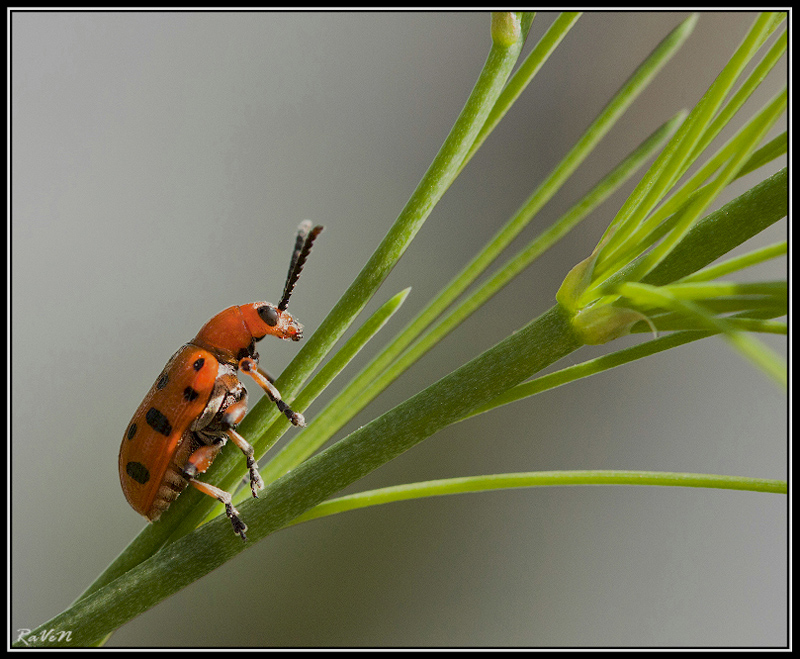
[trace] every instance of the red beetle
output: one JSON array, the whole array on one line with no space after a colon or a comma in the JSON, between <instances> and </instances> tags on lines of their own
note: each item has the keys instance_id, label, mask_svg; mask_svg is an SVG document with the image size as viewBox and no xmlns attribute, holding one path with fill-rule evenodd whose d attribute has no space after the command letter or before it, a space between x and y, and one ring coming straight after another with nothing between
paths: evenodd
<instances>
[{"instance_id":1,"label":"red beetle","mask_svg":"<svg viewBox=\"0 0 800 659\"><path fill-rule=\"evenodd\" d=\"M195 338L176 352L168 362L135 413L125 432L119 454L119 473L123 491L132 508L152 521L157 520L189 483L223 503L234 530L244 541L247 528L232 504L231 494L197 479L197 475L205 472L229 438L245 454L250 474L250 486L254 498L264 485L257 469L252 446L235 430L247 411L247 391L237 377L237 369L250 375L295 426L305 426L304 417L288 407L268 375L259 369L255 343L268 335L299 341L303 335L303 328L285 309L314 241L323 228L306 221L300 225L282 298L277 305L260 302L231 307L217 314L202 327Z\"/></svg>"}]
</instances>

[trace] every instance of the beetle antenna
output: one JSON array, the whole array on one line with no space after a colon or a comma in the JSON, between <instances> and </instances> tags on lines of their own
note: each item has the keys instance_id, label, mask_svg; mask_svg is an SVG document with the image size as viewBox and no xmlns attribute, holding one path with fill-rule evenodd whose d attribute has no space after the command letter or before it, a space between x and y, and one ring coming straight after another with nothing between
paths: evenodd
<instances>
[{"instance_id":1,"label":"beetle antenna","mask_svg":"<svg viewBox=\"0 0 800 659\"><path fill-rule=\"evenodd\" d=\"M324 227L319 225L311 229L311 222L307 220L301 223L298 229L294 250L291 259L284 291L280 302L277 307L280 311L284 311L288 306L289 299L313 245L314 241Z\"/></svg>"},{"instance_id":2,"label":"beetle antenna","mask_svg":"<svg viewBox=\"0 0 800 659\"><path fill-rule=\"evenodd\" d=\"M305 220L299 225L294 248L290 263L287 279L287 285L296 266L297 261L302 250L303 245L310 229L311 223L309 220ZM285 286L284 293L286 289L286 284Z\"/></svg>"}]
</instances>

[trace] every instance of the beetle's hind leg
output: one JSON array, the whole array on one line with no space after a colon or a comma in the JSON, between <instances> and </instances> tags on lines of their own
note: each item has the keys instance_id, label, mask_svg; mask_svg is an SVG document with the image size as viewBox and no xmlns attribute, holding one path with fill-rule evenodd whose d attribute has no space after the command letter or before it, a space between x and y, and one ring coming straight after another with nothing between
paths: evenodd
<instances>
[{"instance_id":1,"label":"beetle's hind leg","mask_svg":"<svg viewBox=\"0 0 800 659\"><path fill-rule=\"evenodd\" d=\"M235 533L241 537L243 541L246 540L247 525L240 519L238 510L233 506L231 494L213 485L196 480L197 473L204 473L218 453L224 442L220 442L216 444L201 446L190 455L184 470L184 475L192 486L204 493L215 498L225 506L226 514L231 521Z\"/></svg>"},{"instance_id":2,"label":"beetle's hind leg","mask_svg":"<svg viewBox=\"0 0 800 659\"><path fill-rule=\"evenodd\" d=\"M232 505L232 498L230 494L216 487L206 483L192 479L189 483L202 492L217 499L225 505L226 514L231 521L235 533L241 537L244 542L247 539L245 533L247 526L240 518L238 510Z\"/></svg>"}]
</instances>

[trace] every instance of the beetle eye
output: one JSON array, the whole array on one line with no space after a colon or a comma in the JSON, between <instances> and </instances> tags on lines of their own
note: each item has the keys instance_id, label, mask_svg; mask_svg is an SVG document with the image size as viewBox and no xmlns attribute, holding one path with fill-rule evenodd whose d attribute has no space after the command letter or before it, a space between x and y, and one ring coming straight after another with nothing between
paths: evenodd
<instances>
[{"instance_id":1,"label":"beetle eye","mask_svg":"<svg viewBox=\"0 0 800 659\"><path fill-rule=\"evenodd\" d=\"M258 313L261 318L267 325L272 326L277 325L278 321L278 313L274 306L266 305L259 308Z\"/></svg>"}]
</instances>

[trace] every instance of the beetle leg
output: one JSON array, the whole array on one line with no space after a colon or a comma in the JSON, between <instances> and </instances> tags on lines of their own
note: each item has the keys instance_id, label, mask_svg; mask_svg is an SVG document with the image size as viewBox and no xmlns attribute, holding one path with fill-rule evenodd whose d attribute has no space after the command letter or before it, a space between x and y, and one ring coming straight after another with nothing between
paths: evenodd
<instances>
[{"instance_id":1,"label":"beetle leg","mask_svg":"<svg viewBox=\"0 0 800 659\"><path fill-rule=\"evenodd\" d=\"M205 472L213 461L224 442L216 444L201 446L190 455L184 470L184 474L192 486L204 493L215 498L225 505L226 514L231 521L235 533L245 540L247 527L240 517L237 509L233 506L231 494L212 485L196 480L197 474Z\"/></svg>"},{"instance_id":2,"label":"beetle leg","mask_svg":"<svg viewBox=\"0 0 800 659\"><path fill-rule=\"evenodd\" d=\"M257 369L260 374L267 379L270 383L274 384L275 380L276 379L263 369L259 367L258 369Z\"/></svg>"},{"instance_id":3,"label":"beetle leg","mask_svg":"<svg viewBox=\"0 0 800 659\"><path fill-rule=\"evenodd\" d=\"M241 395L240 399L227 406L221 414L218 424L222 432L228 436L245 455L250 475L250 485L253 496L257 498L257 491L263 489L264 485L257 468L257 464L254 458L254 449L242 436L235 432L235 427L240 423L247 411L247 394L245 389L233 375Z\"/></svg>"},{"instance_id":4,"label":"beetle leg","mask_svg":"<svg viewBox=\"0 0 800 659\"><path fill-rule=\"evenodd\" d=\"M195 488L206 494L215 498L225 505L226 514L231 521L235 533L241 537L243 541L247 539L245 533L247 529L246 525L239 516L238 510L232 505L232 498L230 494L212 485L192 479L190 482Z\"/></svg>"},{"instance_id":5,"label":"beetle leg","mask_svg":"<svg viewBox=\"0 0 800 659\"><path fill-rule=\"evenodd\" d=\"M250 486L253 497L257 498L257 491L264 488L264 483L258 471L256 460L254 458L254 450L251 444L243 437L231 428L225 431L233 442L245 455L250 475Z\"/></svg>"},{"instance_id":6,"label":"beetle leg","mask_svg":"<svg viewBox=\"0 0 800 659\"><path fill-rule=\"evenodd\" d=\"M253 359L247 357L240 360L238 365L240 370L250 375L276 405L281 412L296 426L306 426L305 421L302 414L292 411L282 399L280 393L264 375L259 372L257 364Z\"/></svg>"},{"instance_id":7,"label":"beetle leg","mask_svg":"<svg viewBox=\"0 0 800 659\"><path fill-rule=\"evenodd\" d=\"M224 442L214 444L202 445L191 453L184 468L184 474L188 480L194 478L199 474L205 473L221 449Z\"/></svg>"}]
</instances>

